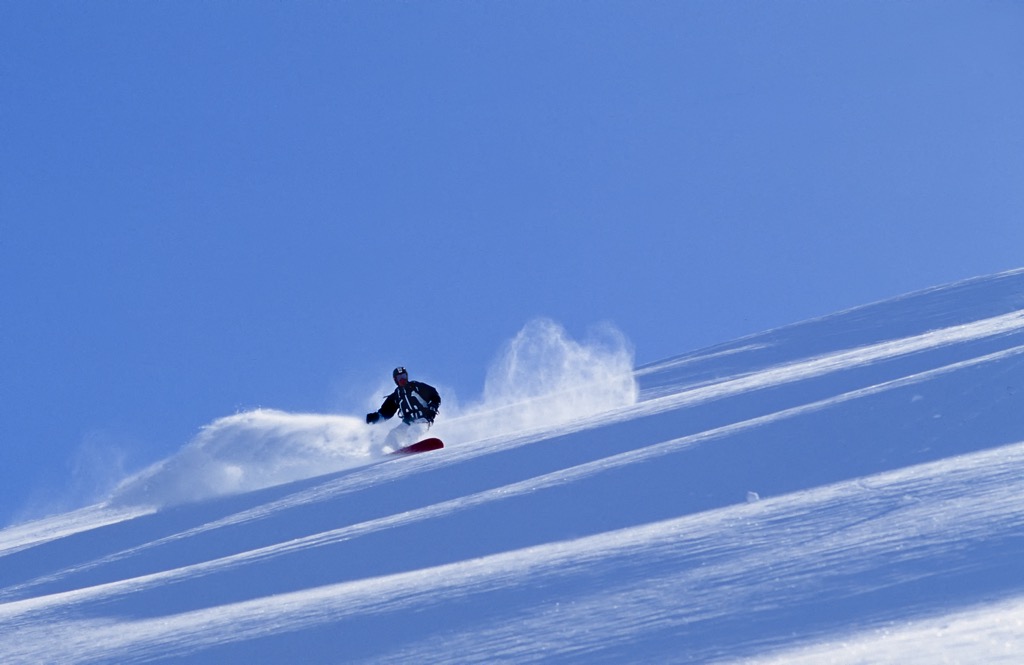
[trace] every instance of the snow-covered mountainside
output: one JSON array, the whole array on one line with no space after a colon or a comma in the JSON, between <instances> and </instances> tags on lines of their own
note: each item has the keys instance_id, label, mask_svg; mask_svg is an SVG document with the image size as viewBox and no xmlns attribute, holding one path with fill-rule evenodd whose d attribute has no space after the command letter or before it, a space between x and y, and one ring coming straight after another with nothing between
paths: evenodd
<instances>
[{"instance_id":1,"label":"snow-covered mountainside","mask_svg":"<svg viewBox=\"0 0 1024 665\"><path fill-rule=\"evenodd\" d=\"M447 448L407 458L383 457L376 436L355 417L249 412L214 423L177 455L125 482L108 503L0 531L0 663L247 662L764 662L1021 663L1024 651L1024 270L922 292L810 321L633 370L614 344L540 382L544 390L486 400L435 427ZM518 346L507 357L506 371L520 379L531 370Z\"/></svg>"}]
</instances>

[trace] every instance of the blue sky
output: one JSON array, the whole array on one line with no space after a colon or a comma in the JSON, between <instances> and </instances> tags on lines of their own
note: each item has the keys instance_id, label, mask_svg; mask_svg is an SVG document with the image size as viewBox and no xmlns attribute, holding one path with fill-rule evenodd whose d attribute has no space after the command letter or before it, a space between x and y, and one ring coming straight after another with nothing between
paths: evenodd
<instances>
[{"instance_id":1,"label":"blue sky","mask_svg":"<svg viewBox=\"0 0 1024 665\"><path fill-rule=\"evenodd\" d=\"M360 414L396 363L466 401L480 393L488 365L506 342L535 317L550 317L581 339L593 325L611 321L634 344L638 364L899 293L1022 265L1024 197L1024 8L1013 2L523 2L246 2L7 3L0 9L0 522L31 505L44 506L108 469L136 467L176 450L215 418L253 407Z\"/></svg>"}]
</instances>

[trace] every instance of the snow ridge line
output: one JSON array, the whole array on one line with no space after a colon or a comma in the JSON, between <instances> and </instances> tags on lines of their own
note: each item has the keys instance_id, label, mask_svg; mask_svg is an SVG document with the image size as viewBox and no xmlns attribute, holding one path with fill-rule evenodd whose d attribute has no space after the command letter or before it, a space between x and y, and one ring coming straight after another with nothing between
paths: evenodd
<instances>
[{"instance_id":1,"label":"snow ridge line","mask_svg":"<svg viewBox=\"0 0 1024 665\"><path fill-rule=\"evenodd\" d=\"M837 371L855 368L940 347L1024 331L1024 309L1013 312L969 323L944 328L913 336L786 363L750 374L728 379L675 394L652 399L632 407L633 412L640 411L660 412L722 398L749 391L773 387L822 376Z\"/></svg>"}]
</instances>

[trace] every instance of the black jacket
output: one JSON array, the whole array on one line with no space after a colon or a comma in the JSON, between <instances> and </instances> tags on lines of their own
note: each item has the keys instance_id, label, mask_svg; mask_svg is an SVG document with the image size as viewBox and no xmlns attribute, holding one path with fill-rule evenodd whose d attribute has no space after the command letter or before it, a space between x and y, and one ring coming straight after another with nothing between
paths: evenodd
<instances>
[{"instance_id":1,"label":"black jacket","mask_svg":"<svg viewBox=\"0 0 1024 665\"><path fill-rule=\"evenodd\" d=\"M395 391L385 399L378 412L383 419L390 419L400 410L403 422L410 424L415 421L422 420L432 423L437 414L441 399L436 389L429 385L418 381L408 381L406 385L397 387Z\"/></svg>"}]
</instances>

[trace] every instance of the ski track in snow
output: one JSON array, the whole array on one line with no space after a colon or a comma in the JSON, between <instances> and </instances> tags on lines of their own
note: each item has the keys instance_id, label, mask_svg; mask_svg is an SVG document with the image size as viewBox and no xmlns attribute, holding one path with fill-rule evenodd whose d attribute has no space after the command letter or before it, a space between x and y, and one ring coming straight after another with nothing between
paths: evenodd
<instances>
[{"instance_id":1,"label":"ski track in snow","mask_svg":"<svg viewBox=\"0 0 1024 665\"><path fill-rule=\"evenodd\" d=\"M103 506L92 506L64 514L9 527L0 532L0 556L4 556L77 533L90 530L136 518L154 512L152 508L138 507L110 508Z\"/></svg>"}]
</instances>

